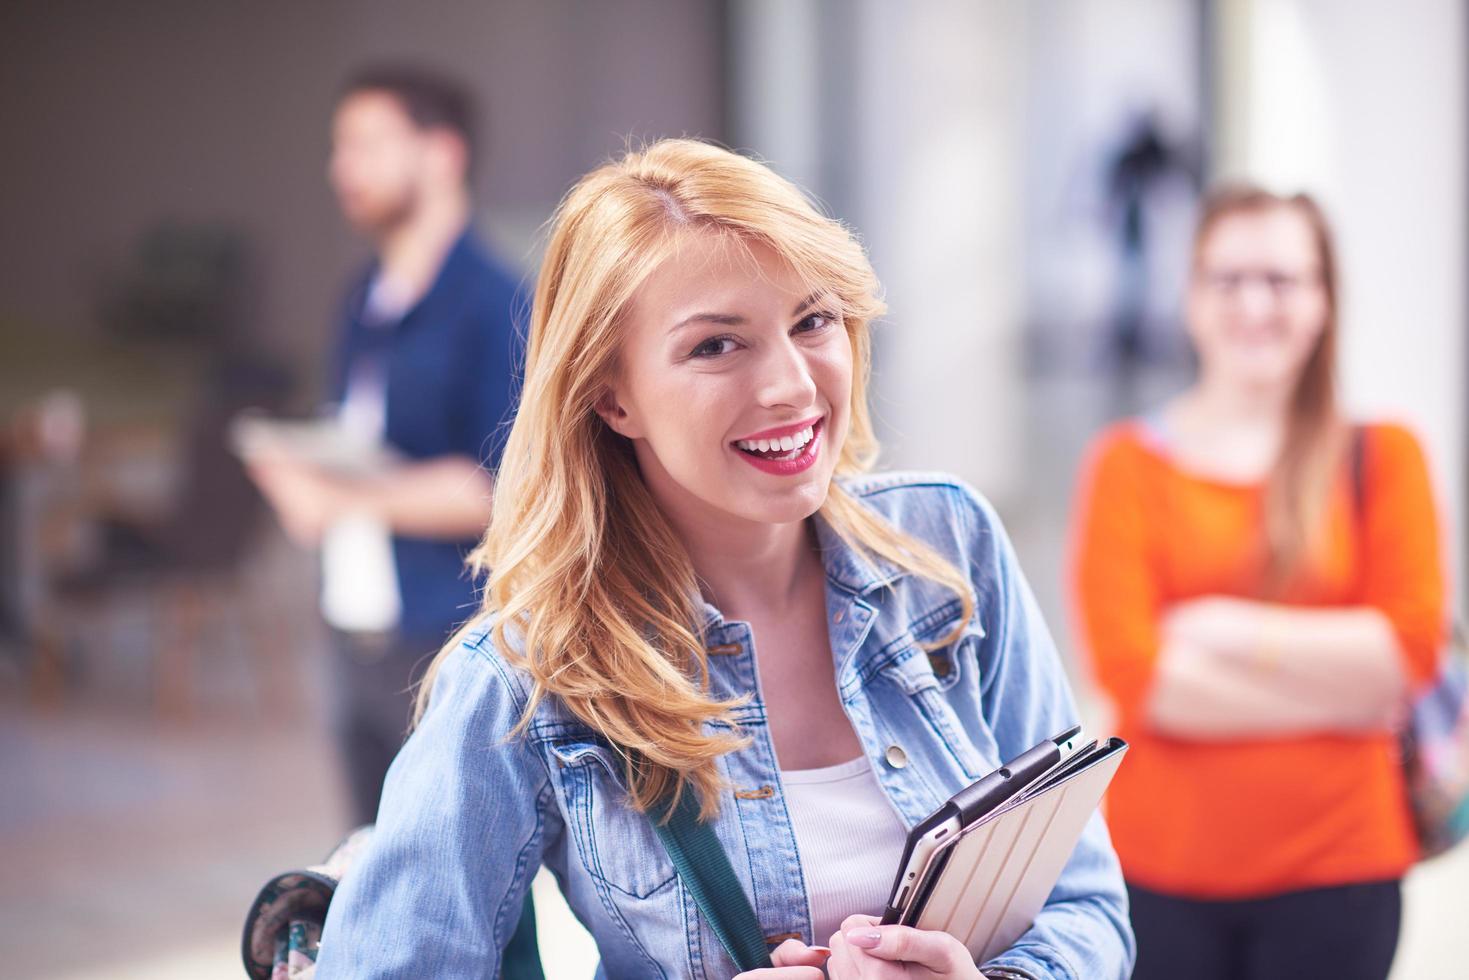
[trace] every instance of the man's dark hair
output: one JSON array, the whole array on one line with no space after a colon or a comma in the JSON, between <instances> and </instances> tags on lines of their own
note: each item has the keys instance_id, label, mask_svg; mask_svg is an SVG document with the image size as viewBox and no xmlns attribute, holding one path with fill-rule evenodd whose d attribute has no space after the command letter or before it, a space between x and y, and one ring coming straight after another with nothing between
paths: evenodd
<instances>
[{"instance_id":1,"label":"man's dark hair","mask_svg":"<svg viewBox=\"0 0 1469 980\"><path fill-rule=\"evenodd\" d=\"M474 101L467 88L451 78L417 66L384 64L371 66L361 69L351 76L343 87L339 102L353 95L369 92L380 92L395 98L419 130L447 129L459 136L466 148L466 172L472 171L476 155L475 108Z\"/></svg>"}]
</instances>

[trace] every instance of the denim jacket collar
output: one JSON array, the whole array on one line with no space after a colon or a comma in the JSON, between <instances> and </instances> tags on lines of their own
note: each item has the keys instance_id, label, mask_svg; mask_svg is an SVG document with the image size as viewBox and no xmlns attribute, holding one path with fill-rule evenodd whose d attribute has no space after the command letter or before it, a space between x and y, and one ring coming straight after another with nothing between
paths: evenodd
<instances>
[{"instance_id":1,"label":"denim jacket collar","mask_svg":"<svg viewBox=\"0 0 1469 980\"><path fill-rule=\"evenodd\" d=\"M865 595L879 588L891 585L908 574L907 570L878 555L865 555L850 547L819 512L813 519L820 551L828 580L856 595Z\"/></svg>"}]
</instances>

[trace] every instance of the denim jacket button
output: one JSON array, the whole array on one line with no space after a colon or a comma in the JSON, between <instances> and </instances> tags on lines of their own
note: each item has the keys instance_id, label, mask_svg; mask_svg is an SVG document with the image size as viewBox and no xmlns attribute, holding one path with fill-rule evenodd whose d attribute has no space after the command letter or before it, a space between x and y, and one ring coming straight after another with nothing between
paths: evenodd
<instances>
[{"instance_id":1,"label":"denim jacket button","mask_svg":"<svg viewBox=\"0 0 1469 980\"><path fill-rule=\"evenodd\" d=\"M899 746L895 744L888 747L885 752L885 760L888 766L894 769L904 769L908 763L908 759L905 751Z\"/></svg>"}]
</instances>

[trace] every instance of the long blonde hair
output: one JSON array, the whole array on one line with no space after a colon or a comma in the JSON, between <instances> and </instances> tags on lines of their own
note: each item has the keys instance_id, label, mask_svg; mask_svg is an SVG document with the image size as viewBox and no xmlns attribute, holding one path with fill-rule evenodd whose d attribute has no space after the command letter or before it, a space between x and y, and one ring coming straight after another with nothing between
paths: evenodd
<instances>
[{"instance_id":1,"label":"long blonde hair","mask_svg":"<svg viewBox=\"0 0 1469 980\"><path fill-rule=\"evenodd\" d=\"M1335 367L1338 338L1338 272L1332 234L1323 210L1311 196L1300 192L1286 197L1250 184L1233 184L1214 189L1204 200L1194 239L1195 265L1212 231L1226 217L1285 209L1297 213L1309 225L1316 246L1320 280L1326 300L1325 324L1299 375L1288 404L1285 432L1280 451L1267 483L1264 504L1265 592L1277 593L1286 587L1306 562L1324 529L1332 487L1342 468L1349 433L1338 407Z\"/></svg>"},{"instance_id":2,"label":"long blonde hair","mask_svg":"<svg viewBox=\"0 0 1469 980\"><path fill-rule=\"evenodd\" d=\"M674 252L680 233L709 230L772 248L805 281L835 294L854 353L850 432L839 454L838 476L870 470L878 451L865 398L870 355L869 322L884 311L875 275L859 243L841 224L818 213L795 187L760 164L704 142L674 138L633 151L583 177L557 209L535 292L522 396L495 481L491 523L469 563L489 576L482 608L460 634L493 619L492 635L501 655L528 674L532 691L517 734L543 700L552 696L619 750L632 805L643 812L693 786L707 815L714 814L722 785L715 759L744 743L731 712L739 703L710 697L698 583L689 556L641 479L630 441L612 431L593 409L617 366L623 313L641 283ZM961 572L928 547L896 530L834 482L819 513L843 541L869 560L877 556L950 588L961 597L966 621L973 611L972 589ZM438 666L459 637L433 660L418 693L418 715L425 710Z\"/></svg>"}]
</instances>

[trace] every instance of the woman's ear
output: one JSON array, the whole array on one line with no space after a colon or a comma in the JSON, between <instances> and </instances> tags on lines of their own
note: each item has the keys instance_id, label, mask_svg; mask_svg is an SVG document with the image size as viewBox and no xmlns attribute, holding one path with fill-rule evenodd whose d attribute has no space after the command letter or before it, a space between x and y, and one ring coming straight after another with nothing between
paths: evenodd
<instances>
[{"instance_id":1,"label":"woman's ear","mask_svg":"<svg viewBox=\"0 0 1469 980\"><path fill-rule=\"evenodd\" d=\"M610 386L605 388L594 404L594 410L613 431L629 439L639 438L641 434L640 428L635 422L633 417L622 404L615 390Z\"/></svg>"}]
</instances>

